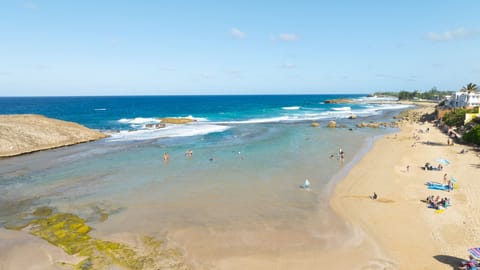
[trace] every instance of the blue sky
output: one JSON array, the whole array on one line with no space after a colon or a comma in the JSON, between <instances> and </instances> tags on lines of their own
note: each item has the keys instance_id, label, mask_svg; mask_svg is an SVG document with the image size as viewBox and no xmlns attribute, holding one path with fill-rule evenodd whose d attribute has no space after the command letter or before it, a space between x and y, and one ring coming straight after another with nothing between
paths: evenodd
<instances>
[{"instance_id":1,"label":"blue sky","mask_svg":"<svg viewBox=\"0 0 480 270\"><path fill-rule=\"evenodd\" d=\"M0 1L0 96L59 95L113 95L214 94L361 93L387 90L428 90L435 86L441 90L457 90L469 82L480 84L480 1L443 0L361 1L280 1L132 1L44 0L10 1Z\"/></svg>"}]
</instances>

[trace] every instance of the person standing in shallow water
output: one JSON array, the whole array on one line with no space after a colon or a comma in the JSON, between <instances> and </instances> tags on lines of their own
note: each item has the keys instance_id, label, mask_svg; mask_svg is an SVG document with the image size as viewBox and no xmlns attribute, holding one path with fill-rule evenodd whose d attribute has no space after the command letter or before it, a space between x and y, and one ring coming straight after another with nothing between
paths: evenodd
<instances>
[{"instance_id":1,"label":"person standing in shallow water","mask_svg":"<svg viewBox=\"0 0 480 270\"><path fill-rule=\"evenodd\" d=\"M168 161L169 160L169 156L168 152L165 152L163 156L164 160L164 161Z\"/></svg>"}]
</instances>

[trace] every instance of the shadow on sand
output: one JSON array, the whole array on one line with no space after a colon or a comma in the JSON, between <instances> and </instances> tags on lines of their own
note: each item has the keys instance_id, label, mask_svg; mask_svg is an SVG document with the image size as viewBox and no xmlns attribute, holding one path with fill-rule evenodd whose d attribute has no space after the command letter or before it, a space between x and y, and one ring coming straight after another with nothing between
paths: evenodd
<instances>
[{"instance_id":1,"label":"shadow on sand","mask_svg":"<svg viewBox=\"0 0 480 270\"><path fill-rule=\"evenodd\" d=\"M470 164L471 166L475 168L480 169L480 164Z\"/></svg>"},{"instance_id":2,"label":"shadow on sand","mask_svg":"<svg viewBox=\"0 0 480 270\"><path fill-rule=\"evenodd\" d=\"M464 259L459 258L447 255L436 255L434 256L433 256L436 260L440 262L448 265L452 267L452 269L461 269L460 267L462 263L463 260L464 262Z\"/></svg>"},{"instance_id":3,"label":"shadow on sand","mask_svg":"<svg viewBox=\"0 0 480 270\"><path fill-rule=\"evenodd\" d=\"M422 144L434 146L447 146L447 144L443 143L436 142L426 141L427 142L422 142Z\"/></svg>"}]
</instances>

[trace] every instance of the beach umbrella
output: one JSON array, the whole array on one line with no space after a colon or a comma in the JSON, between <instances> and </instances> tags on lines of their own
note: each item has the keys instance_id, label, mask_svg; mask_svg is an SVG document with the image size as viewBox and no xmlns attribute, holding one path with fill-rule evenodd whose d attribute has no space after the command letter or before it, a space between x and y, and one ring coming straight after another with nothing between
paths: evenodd
<instances>
[{"instance_id":1,"label":"beach umbrella","mask_svg":"<svg viewBox=\"0 0 480 270\"><path fill-rule=\"evenodd\" d=\"M475 258L478 259L480 259L480 248L472 248L468 250L471 255Z\"/></svg>"}]
</instances>

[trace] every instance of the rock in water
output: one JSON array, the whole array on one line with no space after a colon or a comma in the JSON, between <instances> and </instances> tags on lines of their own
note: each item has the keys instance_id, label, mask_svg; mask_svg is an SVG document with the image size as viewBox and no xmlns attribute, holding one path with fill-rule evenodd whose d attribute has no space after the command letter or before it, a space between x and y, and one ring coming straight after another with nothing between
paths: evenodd
<instances>
[{"instance_id":1,"label":"rock in water","mask_svg":"<svg viewBox=\"0 0 480 270\"><path fill-rule=\"evenodd\" d=\"M336 128L337 127L337 123L336 122L332 120L333 121L329 121L328 126L330 128Z\"/></svg>"}]
</instances>

